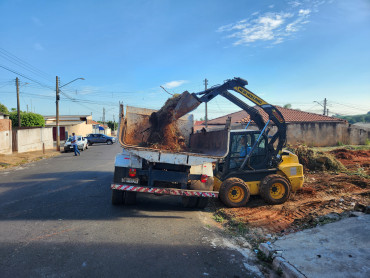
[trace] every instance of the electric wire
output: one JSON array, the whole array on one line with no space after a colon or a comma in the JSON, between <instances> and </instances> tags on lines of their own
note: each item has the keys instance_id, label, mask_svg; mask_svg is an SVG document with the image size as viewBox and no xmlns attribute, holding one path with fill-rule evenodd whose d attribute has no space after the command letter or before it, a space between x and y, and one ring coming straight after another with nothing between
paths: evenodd
<instances>
[{"instance_id":1,"label":"electric wire","mask_svg":"<svg viewBox=\"0 0 370 278\"><path fill-rule=\"evenodd\" d=\"M52 76L48 74L39 69L25 61L21 59L15 55L11 53L3 48L0 47L0 56L22 68L29 71L38 76L45 79L46 80L50 81L51 77Z\"/></svg>"}]
</instances>

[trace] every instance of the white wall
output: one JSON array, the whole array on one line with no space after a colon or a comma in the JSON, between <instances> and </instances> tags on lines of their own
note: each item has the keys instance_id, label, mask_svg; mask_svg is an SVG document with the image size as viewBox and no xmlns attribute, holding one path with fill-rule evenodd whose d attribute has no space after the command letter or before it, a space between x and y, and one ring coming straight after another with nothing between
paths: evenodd
<instances>
[{"instance_id":1,"label":"white wall","mask_svg":"<svg viewBox=\"0 0 370 278\"><path fill-rule=\"evenodd\" d=\"M45 144L45 149L49 149L53 148L53 136L51 127L44 128L39 128L21 129L17 131L18 153L41 150L43 149L43 144Z\"/></svg>"},{"instance_id":2,"label":"white wall","mask_svg":"<svg viewBox=\"0 0 370 278\"><path fill-rule=\"evenodd\" d=\"M94 128L96 129L93 129L92 133L99 134L104 134L108 136L111 136L112 132L110 128L108 128L104 130L99 130L99 128Z\"/></svg>"},{"instance_id":3,"label":"white wall","mask_svg":"<svg viewBox=\"0 0 370 278\"><path fill-rule=\"evenodd\" d=\"M85 136L93 132L92 124L81 123L81 124L74 125L70 126L65 126L65 130L68 132L68 136L72 136L72 133L74 133L78 136Z\"/></svg>"},{"instance_id":4,"label":"white wall","mask_svg":"<svg viewBox=\"0 0 370 278\"><path fill-rule=\"evenodd\" d=\"M0 131L0 154L11 154L12 152L12 131L10 130L6 130L4 131Z\"/></svg>"}]
</instances>

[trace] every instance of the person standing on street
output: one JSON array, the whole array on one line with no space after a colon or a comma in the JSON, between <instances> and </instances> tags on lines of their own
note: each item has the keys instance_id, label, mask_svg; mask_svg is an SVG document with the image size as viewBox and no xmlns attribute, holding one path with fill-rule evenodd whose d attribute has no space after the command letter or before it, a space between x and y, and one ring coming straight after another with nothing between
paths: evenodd
<instances>
[{"instance_id":1,"label":"person standing on street","mask_svg":"<svg viewBox=\"0 0 370 278\"><path fill-rule=\"evenodd\" d=\"M71 141L74 151L76 157L78 152L78 155L80 155L80 153L77 146L77 137L74 132L73 134L72 132L72 143Z\"/></svg>"}]
</instances>

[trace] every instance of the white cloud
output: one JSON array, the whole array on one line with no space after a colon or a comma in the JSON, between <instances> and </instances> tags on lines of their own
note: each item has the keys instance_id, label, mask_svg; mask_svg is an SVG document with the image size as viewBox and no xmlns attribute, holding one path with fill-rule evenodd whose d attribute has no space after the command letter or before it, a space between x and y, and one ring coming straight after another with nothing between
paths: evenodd
<instances>
[{"instance_id":1,"label":"white cloud","mask_svg":"<svg viewBox=\"0 0 370 278\"><path fill-rule=\"evenodd\" d=\"M188 81L185 80L179 80L175 81L171 81L166 83L162 85L164 88L171 89L178 87L182 85Z\"/></svg>"},{"instance_id":2,"label":"white cloud","mask_svg":"<svg viewBox=\"0 0 370 278\"><path fill-rule=\"evenodd\" d=\"M303 29L304 25L310 22L308 19L313 12L317 12L319 6L325 3L325 0L303 0L299 1L289 1L287 7L284 11L274 12L264 12L266 13L255 12L248 18L241 20L237 22L219 27L217 31L227 34L225 38L234 39L233 45L248 45L259 42L268 42L270 46L282 43L287 39L293 37L293 34ZM270 5L269 8L272 9L274 5Z\"/></svg>"},{"instance_id":3,"label":"white cloud","mask_svg":"<svg viewBox=\"0 0 370 278\"><path fill-rule=\"evenodd\" d=\"M299 15L306 16L304 15L309 15L311 12L311 10L309 9L300 9L299 11Z\"/></svg>"},{"instance_id":4,"label":"white cloud","mask_svg":"<svg viewBox=\"0 0 370 278\"><path fill-rule=\"evenodd\" d=\"M34 43L34 46L33 46L35 50L39 51L43 51L44 49L44 47L39 43Z\"/></svg>"}]
</instances>

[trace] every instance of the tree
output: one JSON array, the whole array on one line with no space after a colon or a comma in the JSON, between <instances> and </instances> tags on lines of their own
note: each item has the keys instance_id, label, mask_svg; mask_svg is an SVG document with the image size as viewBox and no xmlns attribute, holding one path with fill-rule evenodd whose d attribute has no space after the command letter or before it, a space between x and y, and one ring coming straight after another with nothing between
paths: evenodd
<instances>
[{"instance_id":1,"label":"tree","mask_svg":"<svg viewBox=\"0 0 370 278\"><path fill-rule=\"evenodd\" d=\"M4 113L5 114L9 114L9 112L6 106L0 103L0 112Z\"/></svg>"},{"instance_id":2,"label":"tree","mask_svg":"<svg viewBox=\"0 0 370 278\"><path fill-rule=\"evenodd\" d=\"M284 108L291 109L292 107L292 105L288 103L289 104L286 104L282 107Z\"/></svg>"},{"instance_id":3,"label":"tree","mask_svg":"<svg viewBox=\"0 0 370 278\"><path fill-rule=\"evenodd\" d=\"M45 121L42 115L35 113L29 112L25 112L21 111L20 115L21 121L21 127L44 127L45 125ZM10 114L10 118L12 121L12 126L14 127L18 127L18 116L16 111L12 111Z\"/></svg>"},{"instance_id":4,"label":"tree","mask_svg":"<svg viewBox=\"0 0 370 278\"><path fill-rule=\"evenodd\" d=\"M108 127L112 130L116 130L118 126L118 123L112 121L108 121L107 123Z\"/></svg>"}]
</instances>

